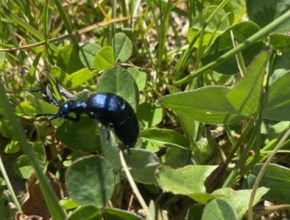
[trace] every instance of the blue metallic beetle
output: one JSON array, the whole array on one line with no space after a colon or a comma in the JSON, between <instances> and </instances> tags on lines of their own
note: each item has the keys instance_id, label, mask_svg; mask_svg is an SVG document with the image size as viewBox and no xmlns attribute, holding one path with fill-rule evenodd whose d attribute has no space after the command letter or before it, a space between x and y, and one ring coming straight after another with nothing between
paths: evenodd
<instances>
[{"instance_id":1,"label":"blue metallic beetle","mask_svg":"<svg viewBox=\"0 0 290 220\"><path fill-rule=\"evenodd\" d=\"M64 96L69 99L68 100L60 104L53 102L60 110L56 113L52 114L48 113L34 115L37 117L44 116L51 116L46 120L53 120L57 118L62 118L67 119L71 121L79 121L82 114L86 114L90 117L95 119L101 122L104 126L109 127L114 129L116 135L122 142L126 147L128 151L134 146L137 140L139 132L139 126L137 117L133 109L130 104L121 97L117 95L110 93L99 93L92 95L85 101L77 101L72 99L72 95L68 93L65 94L61 93ZM74 113L74 118L70 113ZM47 98L51 99L50 97Z\"/></svg>"}]
</instances>

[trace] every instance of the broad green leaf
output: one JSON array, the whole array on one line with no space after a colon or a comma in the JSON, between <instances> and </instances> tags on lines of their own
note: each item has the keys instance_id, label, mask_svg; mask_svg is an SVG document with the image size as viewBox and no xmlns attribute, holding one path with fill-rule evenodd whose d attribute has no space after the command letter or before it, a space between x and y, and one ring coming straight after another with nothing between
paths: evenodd
<instances>
[{"instance_id":1,"label":"broad green leaf","mask_svg":"<svg viewBox=\"0 0 290 220\"><path fill-rule=\"evenodd\" d=\"M75 201L81 205L93 205L99 208L104 207L111 197L112 196L115 184L114 175L113 171L109 163L103 158L99 156L87 156L89 157L84 157L74 162L67 172L66 177L66 183L69 195Z\"/></svg>"},{"instance_id":2,"label":"broad green leaf","mask_svg":"<svg viewBox=\"0 0 290 220\"><path fill-rule=\"evenodd\" d=\"M139 216L130 212L119 209L113 208L105 208L104 211L104 215L106 220L144 220L144 218L142 218Z\"/></svg>"},{"instance_id":3,"label":"broad green leaf","mask_svg":"<svg viewBox=\"0 0 290 220\"><path fill-rule=\"evenodd\" d=\"M57 66L64 70L66 73L70 74L75 72L83 68L85 68L84 67L79 57L79 52L70 45L67 45L63 47L59 53L57 60Z\"/></svg>"},{"instance_id":4,"label":"broad green leaf","mask_svg":"<svg viewBox=\"0 0 290 220\"><path fill-rule=\"evenodd\" d=\"M114 64L114 52L112 48L113 47L105 46L97 53L94 59L94 68L97 70L105 70L113 66Z\"/></svg>"},{"instance_id":5,"label":"broad green leaf","mask_svg":"<svg viewBox=\"0 0 290 220\"><path fill-rule=\"evenodd\" d=\"M88 117L82 117L77 123L68 121L65 121L57 130L57 136L61 142L65 144L68 148L75 150L87 152L91 152L96 151L101 149L100 137L96 135L97 133L97 127L96 120L94 120Z\"/></svg>"},{"instance_id":6,"label":"broad green leaf","mask_svg":"<svg viewBox=\"0 0 290 220\"><path fill-rule=\"evenodd\" d=\"M102 218L101 211L96 207L92 205L85 205L87 206L82 206L75 210L68 216L67 220L79 220L83 219L88 220L101 220Z\"/></svg>"},{"instance_id":7,"label":"broad green leaf","mask_svg":"<svg viewBox=\"0 0 290 220\"><path fill-rule=\"evenodd\" d=\"M67 86L65 87L71 88L75 88L86 82L96 76L97 73L96 72L92 72L86 68L84 68L71 74L63 81L63 84Z\"/></svg>"},{"instance_id":8,"label":"broad green leaf","mask_svg":"<svg viewBox=\"0 0 290 220\"><path fill-rule=\"evenodd\" d=\"M187 149L177 148L169 148L166 150L165 159L165 163L172 168L176 169L182 167L183 167L189 164L191 154L191 150Z\"/></svg>"},{"instance_id":9,"label":"broad green leaf","mask_svg":"<svg viewBox=\"0 0 290 220\"><path fill-rule=\"evenodd\" d=\"M211 19L204 30L203 40L202 42L202 46L206 46L227 28L230 26L230 25L228 18L228 14L227 16L225 12L223 9L218 11L215 15L213 19ZM193 26L191 27L190 28L187 34L187 38L189 42L191 42L195 36L202 27L202 26L207 18L216 10L217 6L210 6L202 11L201 13L198 13L192 22ZM199 41L198 39L194 45L196 47L200 46L199 45Z\"/></svg>"},{"instance_id":10,"label":"broad green leaf","mask_svg":"<svg viewBox=\"0 0 290 220\"><path fill-rule=\"evenodd\" d=\"M251 116L257 111L262 91L263 81L266 64L268 60L268 54L263 53L257 57L251 64L246 74L238 83L228 94L228 98L232 106L241 114L247 116Z\"/></svg>"},{"instance_id":11,"label":"broad green leaf","mask_svg":"<svg viewBox=\"0 0 290 220\"><path fill-rule=\"evenodd\" d=\"M157 170L157 182L160 187L166 192L170 192L174 194L189 195L196 193L205 193L206 189L204 183L206 179L212 172L216 167L216 166L189 165L185 167L177 169L173 169L162 164Z\"/></svg>"},{"instance_id":12,"label":"broad green leaf","mask_svg":"<svg viewBox=\"0 0 290 220\"><path fill-rule=\"evenodd\" d=\"M290 36L289 36L285 34L274 33L269 36L269 44L273 46L273 49L277 50L278 52L285 53L289 53L290 51Z\"/></svg>"},{"instance_id":13,"label":"broad green leaf","mask_svg":"<svg viewBox=\"0 0 290 220\"><path fill-rule=\"evenodd\" d=\"M189 148L189 143L187 139L181 134L172 130L166 129L159 129L155 128L157 129L150 129L141 131L139 135L143 139L156 145L160 147L174 147Z\"/></svg>"},{"instance_id":14,"label":"broad green leaf","mask_svg":"<svg viewBox=\"0 0 290 220\"><path fill-rule=\"evenodd\" d=\"M211 46L205 53L201 60L203 65L207 65L208 63L212 62L233 48L231 36L231 30L233 33L234 39L238 44L243 42L258 31L259 31L259 27L255 24L251 22L242 22L235 25L228 29L217 38ZM246 66L248 66L253 59L261 50L263 46L262 40L256 42L250 47L242 51L242 55ZM217 72L224 74L234 74L239 72L236 57L233 57L228 60L214 69Z\"/></svg>"},{"instance_id":15,"label":"broad green leaf","mask_svg":"<svg viewBox=\"0 0 290 220\"><path fill-rule=\"evenodd\" d=\"M248 207L250 196L252 192L252 190L234 190L230 188L223 188L217 190L213 192L213 195L218 195L223 199L230 203L233 208L234 208L239 218L240 219L241 219L248 209ZM268 189L263 187L262 187L257 190L257 191L253 205L257 204L260 200L263 195L267 193Z\"/></svg>"},{"instance_id":16,"label":"broad green leaf","mask_svg":"<svg viewBox=\"0 0 290 220\"><path fill-rule=\"evenodd\" d=\"M118 67L111 69L104 73L98 82L96 89L98 93L102 92L106 92L115 94L120 96L126 100L133 108L136 111L138 103L139 103L139 95L137 86L134 79L132 77L125 69Z\"/></svg>"},{"instance_id":17,"label":"broad green leaf","mask_svg":"<svg viewBox=\"0 0 290 220\"><path fill-rule=\"evenodd\" d=\"M290 86L289 88L290 82L290 73L287 73L287 74L282 77L281 77L271 84L269 89L268 96L265 101L264 105L263 118L264 118L277 121L289 121L290 119L290 111L289 113L290 105Z\"/></svg>"},{"instance_id":18,"label":"broad green leaf","mask_svg":"<svg viewBox=\"0 0 290 220\"><path fill-rule=\"evenodd\" d=\"M207 204L204 209L201 220L214 220L212 219L219 220L238 220L238 218L237 214L231 205L226 201L222 199L214 199Z\"/></svg>"},{"instance_id":19,"label":"broad green leaf","mask_svg":"<svg viewBox=\"0 0 290 220\"><path fill-rule=\"evenodd\" d=\"M150 128L157 125L158 124L162 121L163 117L163 111L162 107L153 103L143 102L145 103L140 104L138 108L137 115L139 120L143 123L145 129L146 128Z\"/></svg>"},{"instance_id":20,"label":"broad green leaf","mask_svg":"<svg viewBox=\"0 0 290 220\"><path fill-rule=\"evenodd\" d=\"M270 201L276 201L284 203L290 203L290 193L289 189L290 179L290 170L289 168L274 164L270 164L267 168L265 173L260 183L260 186L266 187L270 189L267 193L263 198ZM257 176L260 171L263 164L259 164L254 167L254 168L251 175L249 176L248 180L250 187L254 184L254 180L255 181Z\"/></svg>"},{"instance_id":21,"label":"broad green leaf","mask_svg":"<svg viewBox=\"0 0 290 220\"><path fill-rule=\"evenodd\" d=\"M147 80L147 74L145 72L139 71L137 68L131 67L127 69L128 73L132 74L131 75L134 79L135 80L139 90L140 91L144 90L145 86L146 88Z\"/></svg>"},{"instance_id":22,"label":"broad green leaf","mask_svg":"<svg viewBox=\"0 0 290 220\"><path fill-rule=\"evenodd\" d=\"M114 52L115 61L116 63L119 59L122 63L123 62L127 61L130 57L132 53L132 44L130 39L123 33L117 33L114 37L112 41L112 45Z\"/></svg>"},{"instance_id":23,"label":"broad green leaf","mask_svg":"<svg viewBox=\"0 0 290 220\"><path fill-rule=\"evenodd\" d=\"M93 69L94 67L94 61L96 54L100 51L102 47L99 45L95 43L86 43L80 48L79 52L79 56L81 61L84 66L90 69Z\"/></svg>"},{"instance_id":24,"label":"broad green leaf","mask_svg":"<svg viewBox=\"0 0 290 220\"><path fill-rule=\"evenodd\" d=\"M248 0L246 1L247 9L247 13L250 19L261 27L261 28L264 27L279 17L286 12L289 8L289 0L262 0L264 1L256 0ZM290 21L288 20L284 22L276 28L273 32L285 32L289 31L290 25Z\"/></svg>"},{"instance_id":25,"label":"broad green leaf","mask_svg":"<svg viewBox=\"0 0 290 220\"><path fill-rule=\"evenodd\" d=\"M192 91L180 93L175 94L166 96L160 99L159 103L171 109L179 115L184 115L189 118L206 123L213 124L218 124L238 122L244 119L245 117L239 114L230 104L227 98L230 89L226 87L213 86L211 87L206 87Z\"/></svg>"}]
</instances>

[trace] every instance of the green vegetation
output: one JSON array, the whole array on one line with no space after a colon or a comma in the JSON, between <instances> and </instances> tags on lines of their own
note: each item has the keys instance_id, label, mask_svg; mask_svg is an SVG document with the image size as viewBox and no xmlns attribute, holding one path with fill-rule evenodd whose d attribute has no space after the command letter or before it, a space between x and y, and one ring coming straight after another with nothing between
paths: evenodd
<instances>
[{"instance_id":1,"label":"green vegetation","mask_svg":"<svg viewBox=\"0 0 290 220\"><path fill-rule=\"evenodd\" d=\"M84 0L80 1L40 0L1 0L0 8L0 174L0 220L39 216L45 219L64 220L92 220L105 219L112 220L171 219L202 220L223 219L227 220L268 218L273 211L280 217L279 210L290 210L290 196L289 130L290 122L290 37L286 34L290 29L290 0L206 0L186 1L160 0L102 1ZM85 115L77 122L60 119L49 121L34 115L58 112L58 107L47 101L61 103L66 100L58 89L58 84L73 94L73 99L86 101L92 93L108 92L119 95L131 105L138 116L140 131L138 140L130 155L111 129L110 133L101 123ZM45 89L51 100L47 100L37 89ZM266 209L262 201L271 201L271 207Z\"/></svg>"}]
</instances>

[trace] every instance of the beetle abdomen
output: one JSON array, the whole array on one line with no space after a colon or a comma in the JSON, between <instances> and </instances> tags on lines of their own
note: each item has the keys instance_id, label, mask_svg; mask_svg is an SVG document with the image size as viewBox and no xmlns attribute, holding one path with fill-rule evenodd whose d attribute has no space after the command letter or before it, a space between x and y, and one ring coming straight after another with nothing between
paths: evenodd
<instances>
[{"instance_id":1,"label":"beetle abdomen","mask_svg":"<svg viewBox=\"0 0 290 220\"><path fill-rule=\"evenodd\" d=\"M88 115L95 118L101 122L105 125L109 125L110 127L114 128L116 134L126 147L133 147L136 143L139 131L139 127L137 117L131 105L127 102L121 97L114 94L108 93L98 93L91 96L86 102L86 110Z\"/></svg>"}]
</instances>

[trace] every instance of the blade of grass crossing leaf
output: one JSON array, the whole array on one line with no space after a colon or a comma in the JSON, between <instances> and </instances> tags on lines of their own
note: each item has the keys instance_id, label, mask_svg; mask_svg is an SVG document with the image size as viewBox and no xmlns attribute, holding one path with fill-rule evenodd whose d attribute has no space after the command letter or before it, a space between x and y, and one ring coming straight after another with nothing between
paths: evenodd
<instances>
[{"instance_id":1,"label":"blade of grass crossing leaf","mask_svg":"<svg viewBox=\"0 0 290 220\"><path fill-rule=\"evenodd\" d=\"M29 145L23 129L19 123L14 113L13 109L6 96L6 93L2 81L0 84L0 106L4 106L3 110L12 127L17 138L21 146L23 151L28 157L36 172L37 177L44 197L49 210L54 220L65 220L65 214L58 202L58 199L55 193L46 176L45 176L33 151Z\"/></svg>"},{"instance_id":2,"label":"blade of grass crossing leaf","mask_svg":"<svg viewBox=\"0 0 290 220\"><path fill-rule=\"evenodd\" d=\"M220 65L238 53L242 51L246 48L247 48L256 42L256 41L270 33L271 31L277 27L282 23L288 19L289 19L290 15L290 11L287 11L287 12L256 33L250 37L242 43L238 45L234 48L218 58L214 61L201 68L192 74L185 77L179 80L174 83L176 85L181 85L190 81L197 77L198 77L212 69Z\"/></svg>"},{"instance_id":3,"label":"blade of grass crossing leaf","mask_svg":"<svg viewBox=\"0 0 290 220\"><path fill-rule=\"evenodd\" d=\"M69 34L72 34L73 33L73 29L71 24L62 5L60 1L58 0L54 0L56 6L58 11L59 11L60 16L63 22L65 27ZM78 44L77 40L74 36L70 38L72 43L76 49L77 47L78 49Z\"/></svg>"},{"instance_id":4,"label":"blade of grass crossing leaf","mask_svg":"<svg viewBox=\"0 0 290 220\"><path fill-rule=\"evenodd\" d=\"M175 71L176 75L175 76L175 80L177 80L181 77L181 73L184 72L185 69L190 60L189 58L190 58L192 54L194 49L193 47L198 38L200 38L200 37L202 30L203 29L205 29L207 25L222 8L227 4L229 0L224 0L213 12L206 20L202 27L204 27L201 29L199 29L193 40L191 42L189 46L184 52L176 65Z\"/></svg>"}]
</instances>

